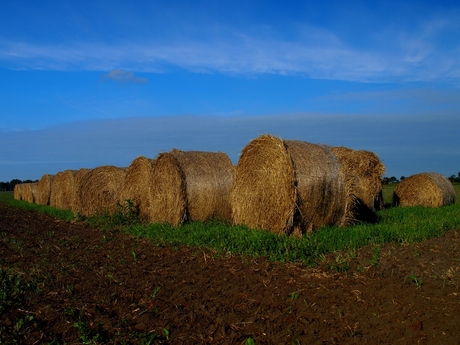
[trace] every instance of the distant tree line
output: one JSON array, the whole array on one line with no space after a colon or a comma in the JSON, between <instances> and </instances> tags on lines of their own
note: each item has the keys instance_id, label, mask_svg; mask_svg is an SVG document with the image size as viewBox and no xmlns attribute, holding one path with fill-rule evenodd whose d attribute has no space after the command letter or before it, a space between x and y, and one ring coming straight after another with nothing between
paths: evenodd
<instances>
[{"instance_id":1,"label":"distant tree line","mask_svg":"<svg viewBox=\"0 0 460 345\"><path fill-rule=\"evenodd\" d=\"M16 184L25 183L29 183L38 182L38 180L32 181L34 180L27 179L29 180L23 180L23 181L18 179L14 179L9 182L0 182L0 191L13 191Z\"/></svg>"},{"instance_id":2,"label":"distant tree line","mask_svg":"<svg viewBox=\"0 0 460 345\"><path fill-rule=\"evenodd\" d=\"M458 176L452 175L448 178L451 182L460 182L460 172L456 175Z\"/></svg>"}]
</instances>

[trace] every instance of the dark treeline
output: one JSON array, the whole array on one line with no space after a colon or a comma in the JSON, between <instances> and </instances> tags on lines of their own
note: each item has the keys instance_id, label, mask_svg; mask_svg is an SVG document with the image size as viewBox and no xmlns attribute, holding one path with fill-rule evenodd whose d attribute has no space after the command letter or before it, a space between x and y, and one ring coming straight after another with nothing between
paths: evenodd
<instances>
[{"instance_id":1,"label":"dark treeline","mask_svg":"<svg viewBox=\"0 0 460 345\"><path fill-rule=\"evenodd\" d=\"M25 183L29 183L38 182L38 180L24 180L14 179L9 182L0 182L0 191L13 191L16 184Z\"/></svg>"}]
</instances>

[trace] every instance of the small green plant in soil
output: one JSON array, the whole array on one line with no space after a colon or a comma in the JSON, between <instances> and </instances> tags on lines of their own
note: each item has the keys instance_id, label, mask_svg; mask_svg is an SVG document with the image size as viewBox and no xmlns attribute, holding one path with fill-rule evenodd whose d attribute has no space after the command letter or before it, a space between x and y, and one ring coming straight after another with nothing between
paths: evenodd
<instances>
[{"instance_id":1,"label":"small green plant in soil","mask_svg":"<svg viewBox=\"0 0 460 345\"><path fill-rule=\"evenodd\" d=\"M24 312L17 314L11 321L11 317L6 317L13 308L21 307L28 293L37 293L39 289L37 281L27 281L18 273L6 270L0 269L0 344L16 343L21 344L27 337L27 329L31 326L34 316Z\"/></svg>"},{"instance_id":2,"label":"small green plant in soil","mask_svg":"<svg viewBox=\"0 0 460 345\"><path fill-rule=\"evenodd\" d=\"M88 224L94 227L101 228L107 230L118 229L129 226L140 224L139 211L139 207L135 205L131 200L127 200L123 203L118 203L117 205L116 212L110 213L105 210L102 211L96 215L84 218L84 221Z\"/></svg>"},{"instance_id":3,"label":"small green plant in soil","mask_svg":"<svg viewBox=\"0 0 460 345\"><path fill-rule=\"evenodd\" d=\"M404 278L406 279L404 280L405 282L407 278L408 279L414 283L416 284L417 288L421 288L422 284L422 280L415 275L411 275Z\"/></svg>"},{"instance_id":4,"label":"small green plant in soil","mask_svg":"<svg viewBox=\"0 0 460 345\"><path fill-rule=\"evenodd\" d=\"M380 257L381 259L380 250L380 246L378 245L374 245L372 249L372 256L370 260L369 260L372 265L376 267L380 266Z\"/></svg>"},{"instance_id":5,"label":"small green plant in soil","mask_svg":"<svg viewBox=\"0 0 460 345\"><path fill-rule=\"evenodd\" d=\"M246 345L255 345L255 341L250 337L246 339L245 344Z\"/></svg>"}]
</instances>

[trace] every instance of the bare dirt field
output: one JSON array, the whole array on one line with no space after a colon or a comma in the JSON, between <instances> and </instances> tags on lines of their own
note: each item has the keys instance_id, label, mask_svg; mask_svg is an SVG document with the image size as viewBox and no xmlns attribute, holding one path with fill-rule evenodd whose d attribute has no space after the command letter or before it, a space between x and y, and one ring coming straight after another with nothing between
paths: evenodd
<instances>
[{"instance_id":1,"label":"bare dirt field","mask_svg":"<svg viewBox=\"0 0 460 345\"><path fill-rule=\"evenodd\" d=\"M0 269L21 275L23 281L35 282L39 289L27 292L22 299L8 303L0 317L0 339L5 343L17 341L23 344L149 344L460 344L460 263L460 229L446 232L445 236L416 244L388 244L379 248L368 246L355 253L347 268L335 253L313 268L290 263L274 263L264 259L253 259L234 256L217 256L213 253L194 248L158 247L146 240L130 237L125 234L92 229L81 223L68 223L31 211L23 211L0 202Z\"/></svg>"}]
</instances>

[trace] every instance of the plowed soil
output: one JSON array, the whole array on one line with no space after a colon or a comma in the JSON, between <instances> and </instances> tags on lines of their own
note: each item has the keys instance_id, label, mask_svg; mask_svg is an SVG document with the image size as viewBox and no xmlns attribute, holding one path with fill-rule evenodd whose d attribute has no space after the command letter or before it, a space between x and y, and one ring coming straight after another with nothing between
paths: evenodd
<instances>
[{"instance_id":1,"label":"plowed soil","mask_svg":"<svg viewBox=\"0 0 460 345\"><path fill-rule=\"evenodd\" d=\"M23 281L37 282L39 289L27 293L21 301L10 303L0 318L3 341L20 339L22 344L97 344L221 344L460 344L459 230L449 231L442 237L415 244L388 244L378 248L369 246L355 252L351 259L343 260L344 255L331 255L313 268L291 263L274 263L262 258L257 260L232 256L216 256L213 252L192 248L159 247L144 239L134 238L122 233L92 229L81 223L69 223L31 211L24 211L0 202L0 269L21 274Z\"/></svg>"}]
</instances>

